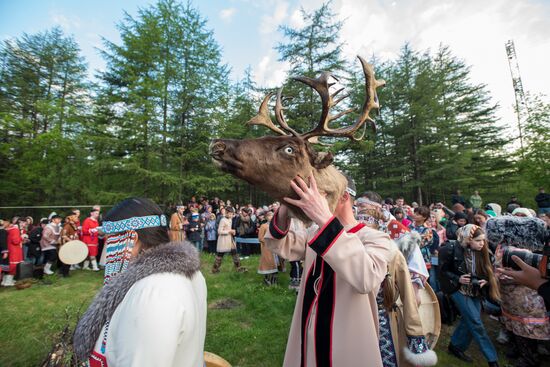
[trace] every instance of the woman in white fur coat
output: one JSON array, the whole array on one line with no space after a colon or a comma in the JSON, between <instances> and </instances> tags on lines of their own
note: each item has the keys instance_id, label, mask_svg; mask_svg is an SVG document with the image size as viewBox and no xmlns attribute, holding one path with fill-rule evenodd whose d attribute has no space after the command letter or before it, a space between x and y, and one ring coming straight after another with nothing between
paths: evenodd
<instances>
[{"instance_id":1,"label":"woman in white fur coat","mask_svg":"<svg viewBox=\"0 0 550 367\"><path fill-rule=\"evenodd\" d=\"M79 360L89 362L90 367L145 366L203 367L204 342L206 330L206 283L200 271L200 261L197 251L189 242L169 242L167 221L159 207L149 200L132 198L119 203L104 217L103 230L107 236L107 258L104 288L100 291L77 325L74 336L74 351Z\"/></svg>"}]
</instances>

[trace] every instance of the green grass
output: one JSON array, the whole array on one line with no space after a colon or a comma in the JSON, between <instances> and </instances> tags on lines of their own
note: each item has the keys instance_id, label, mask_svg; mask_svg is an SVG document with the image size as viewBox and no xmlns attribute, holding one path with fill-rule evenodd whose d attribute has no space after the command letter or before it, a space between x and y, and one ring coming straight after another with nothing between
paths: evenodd
<instances>
[{"instance_id":1,"label":"green grass","mask_svg":"<svg viewBox=\"0 0 550 367\"><path fill-rule=\"evenodd\" d=\"M212 275L210 271L214 258L210 255L203 255L202 270L208 284L208 323L205 349L223 357L235 366L266 367L281 366L296 296L288 287L288 273L280 275L280 286L268 287L263 285L261 276L256 273L258 257L252 257L242 262L250 270L246 273L234 273L231 258L226 256L220 274ZM45 358L67 323L68 316L73 327L78 314L84 311L102 283L102 273L80 271L71 271L71 277L66 279L51 276L25 290L0 288L0 366L37 366ZM452 329L444 326L437 346L439 366L473 366L457 360L445 351ZM468 352L474 359L474 366L482 366L487 364L476 346L473 342ZM487 319L486 325L494 341L498 330L498 323ZM504 349L496 343L502 365L504 365ZM233 308L227 309L215 307L221 303L233 303Z\"/></svg>"}]
</instances>

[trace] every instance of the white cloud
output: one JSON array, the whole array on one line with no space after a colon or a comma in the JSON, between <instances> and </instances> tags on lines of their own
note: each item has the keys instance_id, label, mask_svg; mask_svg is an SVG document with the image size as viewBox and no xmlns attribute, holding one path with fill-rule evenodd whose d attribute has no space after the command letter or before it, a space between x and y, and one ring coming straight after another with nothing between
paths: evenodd
<instances>
[{"instance_id":1,"label":"white cloud","mask_svg":"<svg viewBox=\"0 0 550 367\"><path fill-rule=\"evenodd\" d=\"M227 9L222 9L219 14L219 16L224 22L229 23L230 23L237 10L236 8L225 8Z\"/></svg>"},{"instance_id":2,"label":"white cloud","mask_svg":"<svg viewBox=\"0 0 550 367\"><path fill-rule=\"evenodd\" d=\"M266 55L263 56L255 69L254 76L255 82L260 86L268 88L280 87L283 83L286 77L286 74L289 68L288 64L277 61L277 55L275 50L269 50Z\"/></svg>"},{"instance_id":3,"label":"white cloud","mask_svg":"<svg viewBox=\"0 0 550 367\"><path fill-rule=\"evenodd\" d=\"M68 31L75 29L79 29L81 24L81 19L77 16L72 16L68 17L63 14L56 11L50 11L49 14L51 21L55 24L60 26L63 30Z\"/></svg>"},{"instance_id":4,"label":"white cloud","mask_svg":"<svg viewBox=\"0 0 550 367\"><path fill-rule=\"evenodd\" d=\"M290 16L289 26L293 28L297 28L298 29L304 27L305 23L302 16L300 9L295 9Z\"/></svg>"},{"instance_id":5,"label":"white cloud","mask_svg":"<svg viewBox=\"0 0 550 367\"><path fill-rule=\"evenodd\" d=\"M273 15L264 15L260 24L259 32L262 34L269 34L277 32L279 25L283 24L288 14L289 3L286 1L278 1L275 6L275 10L273 11Z\"/></svg>"},{"instance_id":6,"label":"white cloud","mask_svg":"<svg viewBox=\"0 0 550 367\"><path fill-rule=\"evenodd\" d=\"M395 58L405 42L409 42L413 48L418 50L437 49L439 44L449 45L454 55L465 60L467 64L472 66L472 82L487 84L495 102L499 102L501 106L499 113L502 125L515 125L515 117L513 113L514 94L504 44L509 39L514 39L524 87L525 91L542 92L550 96L550 78L545 66L550 55L550 3L532 0L519 2L515 0L455 1L447 0L401 1L396 4L370 0L343 0L335 4L334 9L345 22L341 34L341 40L347 44L344 50L346 59L350 59L358 54L369 56L374 53L382 59Z\"/></svg>"}]
</instances>

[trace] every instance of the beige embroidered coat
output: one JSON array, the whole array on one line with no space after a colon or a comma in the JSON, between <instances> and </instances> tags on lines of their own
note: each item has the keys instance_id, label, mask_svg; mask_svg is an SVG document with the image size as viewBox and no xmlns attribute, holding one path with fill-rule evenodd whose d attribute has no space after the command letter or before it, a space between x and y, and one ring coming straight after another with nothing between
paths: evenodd
<instances>
[{"instance_id":1,"label":"beige embroidered coat","mask_svg":"<svg viewBox=\"0 0 550 367\"><path fill-rule=\"evenodd\" d=\"M220 221L218 229L217 252L224 253L231 252L231 250L236 249L235 242L231 233L232 227L232 223L231 219L223 217Z\"/></svg>"},{"instance_id":2,"label":"beige embroidered coat","mask_svg":"<svg viewBox=\"0 0 550 367\"><path fill-rule=\"evenodd\" d=\"M337 218L333 218L320 229L315 225L303 230L282 231L277 224L275 215L265 239L266 245L277 254L288 260L304 260L304 271L295 308L284 360L284 366L289 367L307 366L349 366L366 365L374 367L382 366L378 340L378 321L376 297L379 287L387 272L387 264L392 258L389 235L367 227L362 227L355 233L356 228L344 228Z\"/></svg>"}]
</instances>

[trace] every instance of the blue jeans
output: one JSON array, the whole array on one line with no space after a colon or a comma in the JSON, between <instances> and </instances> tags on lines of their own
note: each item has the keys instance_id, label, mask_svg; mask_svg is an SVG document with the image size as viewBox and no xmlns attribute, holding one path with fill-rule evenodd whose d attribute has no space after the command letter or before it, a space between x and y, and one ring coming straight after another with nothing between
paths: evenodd
<instances>
[{"instance_id":1,"label":"blue jeans","mask_svg":"<svg viewBox=\"0 0 550 367\"><path fill-rule=\"evenodd\" d=\"M496 362L498 359L496 351L484 327L481 317L481 300L478 298L467 297L458 291L450 295L461 314L460 320L451 337L451 344L462 351L466 351L471 343L472 339L475 339L479 346L481 351L488 362Z\"/></svg>"},{"instance_id":2,"label":"blue jeans","mask_svg":"<svg viewBox=\"0 0 550 367\"><path fill-rule=\"evenodd\" d=\"M203 245L202 240L198 240L196 241L192 241L193 244L199 252L202 252L203 248Z\"/></svg>"},{"instance_id":3,"label":"blue jeans","mask_svg":"<svg viewBox=\"0 0 550 367\"><path fill-rule=\"evenodd\" d=\"M550 207L545 207L547 208L539 208L539 214L550 214Z\"/></svg>"}]
</instances>

